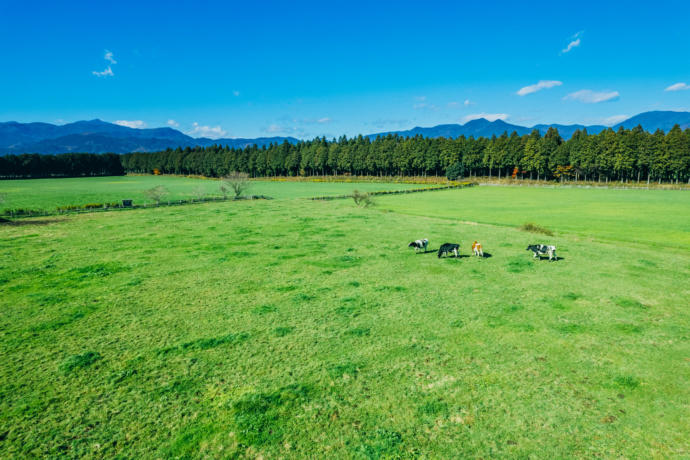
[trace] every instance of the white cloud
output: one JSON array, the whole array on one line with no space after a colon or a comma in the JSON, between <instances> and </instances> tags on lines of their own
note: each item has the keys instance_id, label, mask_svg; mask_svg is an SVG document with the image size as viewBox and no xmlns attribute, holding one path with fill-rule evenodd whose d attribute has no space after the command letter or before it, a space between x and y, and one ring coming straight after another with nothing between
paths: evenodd
<instances>
[{"instance_id":1,"label":"white cloud","mask_svg":"<svg viewBox=\"0 0 690 460\"><path fill-rule=\"evenodd\" d=\"M220 125L214 127L206 126L202 126L196 122L192 124L192 130L184 133L195 137L206 137L212 139L216 139L228 136L228 132L222 129Z\"/></svg>"},{"instance_id":2,"label":"white cloud","mask_svg":"<svg viewBox=\"0 0 690 460\"><path fill-rule=\"evenodd\" d=\"M93 71L92 73L97 76L101 77L114 76L110 66L108 66L108 68L101 72Z\"/></svg>"},{"instance_id":3,"label":"white cloud","mask_svg":"<svg viewBox=\"0 0 690 460\"><path fill-rule=\"evenodd\" d=\"M171 119L167 121L167 124L172 127L178 127L179 125L179 123L172 119Z\"/></svg>"},{"instance_id":4,"label":"white cloud","mask_svg":"<svg viewBox=\"0 0 690 460\"><path fill-rule=\"evenodd\" d=\"M113 53L106 50L106 55L105 53L104 59L108 60L112 63L110 64L117 64L113 57Z\"/></svg>"},{"instance_id":5,"label":"white cloud","mask_svg":"<svg viewBox=\"0 0 690 460\"><path fill-rule=\"evenodd\" d=\"M419 96L414 98L416 100L422 101L422 102L426 100L428 98L425 96Z\"/></svg>"},{"instance_id":6,"label":"white cloud","mask_svg":"<svg viewBox=\"0 0 690 460\"><path fill-rule=\"evenodd\" d=\"M562 99L565 100L576 100L583 103L599 103L609 101L614 101L619 99L620 94L616 91L612 91L608 90L600 92L596 92L591 90L587 90L585 89L569 94Z\"/></svg>"},{"instance_id":7,"label":"white cloud","mask_svg":"<svg viewBox=\"0 0 690 460\"><path fill-rule=\"evenodd\" d=\"M561 51L561 54L563 54L567 53L576 47L579 47L581 43L581 41L578 37L578 39L571 41L567 47Z\"/></svg>"},{"instance_id":8,"label":"white cloud","mask_svg":"<svg viewBox=\"0 0 690 460\"><path fill-rule=\"evenodd\" d=\"M684 83L677 83L666 88L664 91L668 92L670 91L689 90L690 90L690 85L688 85Z\"/></svg>"},{"instance_id":9,"label":"white cloud","mask_svg":"<svg viewBox=\"0 0 690 460\"><path fill-rule=\"evenodd\" d=\"M328 124L332 122L332 119L327 117L323 117L323 118L316 119L306 118L301 120L294 117L291 121L292 123L309 124Z\"/></svg>"},{"instance_id":10,"label":"white cloud","mask_svg":"<svg viewBox=\"0 0 690 460\"><path fill-rule=\"evenodd\" d=\"M541 80L536 84L524 87L519 90L516 94L520 96L524 96L541 90L542 89L548 89L553 87L562 85L562 81L547 81Z\"/></svg>"},{"instance_id":11,"label":"white cloud","mask_svg":"<svg viewBox=\"0 0 690 460\"><path fill-rule=\"evenodd\" d=\"M269 127L265 128L264 129L265 132L270 133L292 133L296 131L298 129L295 127L288 127L280 126L275 124L271 124Z\"/></svg>"},{"instance_id":12,"label":"white cloud","mask_svg":"<svg viewBox=\"0 0 690 460\"><path fill-rule=\"evenodd\" d=\"M509 118L509 114L500 113L496 114L482 113L474 114L464 116L462 119L463 122L466 123L470 121L479 119L483 118L487 120L492 122L497 120L501 120L505 121Z\"/></svg>"},{"instance_id":13,"label":"white cloud","mask_svg":"<svg viewBox=\"0 0 690 460\"><path fill-rule=\"evenodd\" d=\"M471 101L468 99L467 99L464 101L464 105L467 106L471 106L476 105L476 103Z\"/></svg>"},{"instance_id":14,"label":"white cloud","mask_svg":"<svg viewBox=\"0 0 690 460\"><path fill-rule=\"evenodd\" d=\"M233 95L237 97L241 96L240 95L240 92L238 91L233 91Z\"/></svg>"},{"instance_id":15,"label":"white cloud","mask_svg":"<svg viewBox=\"0 0 690 460\"><path fill-rule=\"evenodd\" d=\"M566 48L562 50L559 54L560 55L567 53L576 47L580 47L581 41L579 37L584 33L584 31L580 31L571 37L571 41Z\"/></svg>"},{"instance_id":16,"label":"white cloud","mask_svg":"<svg viewBox=\"0 0 690 460\"><path fill-rule=\"evenodd\" d=\"M134 120L130 121L126 120L118 120L113 123L115 124L126 127L138 129L142 129L147 127L147 125L144 121L140 120Z\"/></svg>"}]
</instances>

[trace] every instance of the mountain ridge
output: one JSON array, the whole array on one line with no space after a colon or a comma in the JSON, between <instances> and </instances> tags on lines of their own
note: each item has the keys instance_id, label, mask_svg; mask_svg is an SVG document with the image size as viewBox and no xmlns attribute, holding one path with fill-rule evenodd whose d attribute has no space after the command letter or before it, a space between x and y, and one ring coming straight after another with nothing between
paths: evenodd
<instances>
[{"instance_id":1,"label":"mountain ridge","mask_svg":"<svg viewBox=\"0 0 690 460\"><path fill-rule=\"evenodd\" d=\"M262 137L253 139L237 138L224 138L218 139L194 138L170 127L136 129L96 119L60 125L38 122L28 123L0 122L0 155L7 154L36 153L51 154L69 152L107 153L150 152L169 148L219 145L240 148L256 144L260 146L287 141L294 144L301 141L292 137ZM383 132L365 135L373 140L378 136L384 137L392 133L403 137L412 136L457 138L462 135L489 138L494 135L500 136L504 132L525 135L536 129L543 135L551 127L555 127L564 139L569 139L576 130L587 129L588 134L597 134L609 128L602 125L587 126L583 125L540 124L528 127L508 123L500 119L492 121L481 118L463 124L444 124L427 128L418 126L408 130ZM610 128L616 130L622 127L630 129L640 124L646 131L654 132L658 129L668 132L676 123L683 129L690 128L690 112L652 111L636 115Z\"/></svg>"}]
</instances>

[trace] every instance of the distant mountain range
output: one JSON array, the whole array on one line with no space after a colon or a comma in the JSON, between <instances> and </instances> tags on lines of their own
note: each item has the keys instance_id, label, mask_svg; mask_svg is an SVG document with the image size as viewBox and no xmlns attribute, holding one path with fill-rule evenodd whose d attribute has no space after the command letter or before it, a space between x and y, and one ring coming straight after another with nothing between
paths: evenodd
<instances>
[{"instance_id":1,"label":"distant mountain range","mask_svg":"<svg viewBox=\"0 0 690 460\"><path fill-rule=\"evenodd\" d=\"M81 121L58 126L46 123L25 123L10 122L0 123L0 155L5 154L35 153L50 154L70 152L103 153L107 152L124 153L140 151L145 152L162 150L169 148L219 145L243 148L248 145L258 144L260 146L272 143L282 143L286 138L289 142L296 143L300 140L290 137L269 137L252 139L230 138L224 139L194 138L171 128L137 129L97 120Z\"/></svg>"},{"instance_id":2,"label":"distant mountain range","mask_svg":"<svg viewBox=\"0 0 690 460\"><path fill-rule=\"evenodd\" d=\"M8 122L0 123L0 155L7 154L35 153L50 154L69 152L112 153L144 152L162 150L169 148L220 145L240 148L255 144L260 146L287 141L295 144L300 140L290 137L270 137L251 139L223 139L193 138L171 128L136 129L97 120L74 122L60 126L46 123L26 123ZM608 128L600 125L587 126L575 125L541 124L529 127L510 124L501 120L489 121L484 118L470 121L463 125L448 124L427 128L418 127L405 131L386 132L367 135L371 139L391 133L403 136L415 136L456 138L460 136L489 137L515 131L519 135L529 134L534 128L544 134L551 127L557 128L563 138L569 139L576 130L587 129L588 134L596 134ZM612 127L615 131L621 126L630 129L640 125L647 131L653 132L659 129L667 132L677 123L683 130L690 127L690 112L653 111L639 114Z\"/></svg>"}]
</instances>

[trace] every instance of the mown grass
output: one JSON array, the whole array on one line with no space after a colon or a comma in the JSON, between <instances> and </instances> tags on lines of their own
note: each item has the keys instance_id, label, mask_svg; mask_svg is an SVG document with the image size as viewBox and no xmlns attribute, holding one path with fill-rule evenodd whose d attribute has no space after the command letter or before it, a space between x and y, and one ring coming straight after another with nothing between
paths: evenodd
<instances>
[{"instance_id":1,"label":"mown grass","mask_svg":"<svg viewBox=\"0 0 690 460\"><path fill-rule=\"evenodd\" d=\"M506 187L473 187L469 189L416 194L401 200L391 196L376 197L381 209L414 215L450 219L459 221L518 226L531 222L538 227L546 228L554 232L569 232L595 241L599 238L611 240L619 239L675 245L680 245L690 251L690 193L665 191L638 190L560 189ZM536 236L530 241L539 242L543 237Z\"/></svg>"},{"instance_id":2,"label":"mown grass","mask_svg":"<svg viewBox=\"0 0 690 460\"><path fill-rule=\"evenodd\" d=\"M174 200L196 198L192 190L202 186L208 195L221 196L219 189L220 184L218 180L163 176L117 176L111 177L11 180L0 181L0 193L6 193L8 202L0 207L0 212L6 208L22 208L51 210L59 206L82 205L92 203L119 202L123 199L132 199L139 204L143 204L145 198L142 192L159 185L165 186L171 192L165 199ZM284 198L299 198L312 196L350 194L355 187L363 191L402 190L422 187L414 184L346 183L331 183L297 182L285 183L269 181L252 181L252 185L247 194L267 195L277 199Z\"/></svg>"},{"instance_id":3,"label":"mown grass","mask_svg":"<svg viewBox=\"0 0 690 460\"><path fill-rule=\"evenodd\" d=\"M0 355L0 457L167 458L444 458L683 457L690 451L687 403L690 392L690 293L685 286L690 275L690 257L683 252L660 255L652 250L550 237L562 261L535 261L525 247L530 235L512 228L468 225L445 219L424 218L355 207L352 202L274 201L224 203L67 217L44 225L0 226ZM465 256L476 239L492 257L437 260L434 251L440 243L458 242ZM429 253L415 255L405 244L420 237L430 238Z\"/></svg>"}]
</instances>

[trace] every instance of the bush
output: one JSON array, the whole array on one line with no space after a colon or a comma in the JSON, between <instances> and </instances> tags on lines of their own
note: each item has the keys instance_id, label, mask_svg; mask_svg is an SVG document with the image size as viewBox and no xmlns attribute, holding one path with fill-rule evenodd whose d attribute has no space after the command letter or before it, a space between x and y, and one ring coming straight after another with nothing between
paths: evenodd
<instances>
[{"instance_id":1,"label":"bush","mask_svg":"<svg viewBox=\"0 0 690 460\"><path fill-rule=\"evenodd\" d=\"M361 192L357 189L355 189L352 194L352 197L355 203L358 207L368 208L367 207L375 206L376 204L371 193L368 192L364 193Z\"/></svg>"},{"instance_id":2,"label":"bush","mask_svg":"<svg viewBox=\"0 0 690 460\"><path fill-rule=\"evenodd\" d=\"M541 234L549 236L553 236L555 234L547 228L538 226L532 222L526 223L519 227L519 230L525 231L533 233Z\"/></svg>"}]
</instances>

